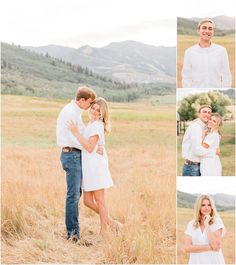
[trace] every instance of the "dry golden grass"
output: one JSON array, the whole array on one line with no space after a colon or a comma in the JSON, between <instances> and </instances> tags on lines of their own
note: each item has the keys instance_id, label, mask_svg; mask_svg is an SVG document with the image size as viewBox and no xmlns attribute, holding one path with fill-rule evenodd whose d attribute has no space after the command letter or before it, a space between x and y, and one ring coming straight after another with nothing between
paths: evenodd
<instances>
[{"instance_id":1,"label":"dry golden grass","mask_svg":"<svg viewBox=\"0 0 236 265\"><path fill-rule=\"evenodd\" d=\"M107 204L111 216L125 224L119 237L110 234L100 243L96 243L96 237L99 231L99 217L89 210L80 202L80 211L81 233L83 237L94 242L94 246L88 247L79 246L67 242L64 222L65 176L59 161L60 151L55 144L55 132L56 116L66 102L26 97L8 96L2 96L2 131L3 135L2 158L2 262L7 264L14 263L160 263L175 263L175 166L175 126L173 121L175 116L175 107L157 107L140 104L110 104L112 116L113 133L107 139L107 148L111 172L116 185L107 191Z\"/></svg>"},{"instance_id":2,"label":"dry golden grass","mask_svg":"<svg viewBox=\"0 0 236 265\"><path fill-rule=\"evenodd\" d=\"M186 49L198 43L199 38L198 36L182 35L178 35L177 40L177 87L180 88L182 87L182 76L181 74L183 65L184 53ZM213 37L213 42L217 44L221 45L227 49L229 60L230 69L232 76L232 87L235 88L235 38L234 34L229 36L217 37Z\"/></svg>"},{"instance_id":3,"label":"dry golden grass","mask_svg":"<svg viewBox=\"0 0 236 265\"><path fill-rule=\"evenodd\" d=\"M223 221L226 228L226 232L225 236L222 241L222 251L225 259L225 263L228 264L235 264L235 240L234 242L235 236L235 216L234 212L218 212L221 217ZM188 209L178 208L177 213L177 260L178 264L187 264L188 262L188 256L183 249L184 243L184 232L189 221L193 219L193 211L192 209Z\"/></svg>"}]
</instances>

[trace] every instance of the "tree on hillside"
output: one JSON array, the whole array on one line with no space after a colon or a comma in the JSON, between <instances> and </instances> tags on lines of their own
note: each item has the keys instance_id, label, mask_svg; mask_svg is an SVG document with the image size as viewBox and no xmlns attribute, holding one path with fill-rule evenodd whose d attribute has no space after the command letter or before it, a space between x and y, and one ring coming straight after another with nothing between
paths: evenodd
<instances>
[{"instance_id":1,"label":"tree on hillside","mask_svg":"<svg viewBox=\"0 0 236 265\"><path fill-rule=\"evenodd\" d=\"M180 116L181 121L190 121L196 118L197 116L197 112L200 106L203 105L210 105L212 108L212 112L217 112L222 116L224 116L227 112L226 106L232 104L230 98L226 95L218 91L211 91L211 92L196 94L192 94L182 100L178 109L178 112Z\"/></svg>"}]
</instances>

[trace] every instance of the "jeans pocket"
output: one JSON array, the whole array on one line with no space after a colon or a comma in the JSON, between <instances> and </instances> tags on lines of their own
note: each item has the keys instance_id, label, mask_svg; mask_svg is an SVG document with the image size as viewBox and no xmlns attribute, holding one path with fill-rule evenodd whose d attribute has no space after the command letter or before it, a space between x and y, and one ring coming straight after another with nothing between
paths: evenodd
<instances>
[{"instance_id":1,"label":"jeans pocket","mask_svg":"<svg viewBox=\"0 0 236 265\"><path fill-rule=\"evenodd\" d=\"M70 166L70 161L71 161L69 153L62 152L61 155L61 157L60 158L63 170L67 171Z\"/></svg>"}]
</instances>

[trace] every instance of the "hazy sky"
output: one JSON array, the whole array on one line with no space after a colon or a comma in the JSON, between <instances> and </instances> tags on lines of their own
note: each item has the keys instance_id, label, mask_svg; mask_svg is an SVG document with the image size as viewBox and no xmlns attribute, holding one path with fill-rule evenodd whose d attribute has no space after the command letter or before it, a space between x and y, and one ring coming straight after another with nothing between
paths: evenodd
<instances>
[{"instance_id":1,"label":"hazy sky","mask_svg":"<svg viewBox=\"0 0 236 265\"><path fill-rule=\"evenodd\" d=\"M184 192L193 194L198 193L202 193L202 194L206 193L213 194L220 193L224 193L236 196L236 178L234 177L178 177L177 180L177 190Z\"/></svg>"},{"instance_id":2,"label":"hazy sky","mask_svg":"<svg viewBox=\"0 0 236 265\"><path fill-rule=\"evenodd\" d=\"M38 46L52 44L57 44L77 48L87 44L96 47L102 47L114 41L134 40L153 45L176 46L176 16L191 17L199 16L200 17L220 15L226 15L233 16L236 9L235 1L227 0L179 0L181 1L167 0L162 1L156 0L1 0L1 7L0 23L1 31L1 41L24 45Z\"/></svg>"}]
</instances>

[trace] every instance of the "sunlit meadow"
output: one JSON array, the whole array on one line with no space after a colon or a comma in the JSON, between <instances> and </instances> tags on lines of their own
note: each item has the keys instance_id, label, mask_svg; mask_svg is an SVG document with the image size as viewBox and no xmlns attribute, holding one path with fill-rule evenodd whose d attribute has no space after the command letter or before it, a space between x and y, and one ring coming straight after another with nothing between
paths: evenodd
<instances>
[{"instance_id":1,"label":"sunlit meadow","mask_svg":"<svg viewBox=\"0 0 236 265\"><path fill-rule=\"evenodd\" d=\"M55 132L56 120L60 110L68 102L61 100L53 100L38 98L18 96L2 96L2 221L2 263L8 263L171 263L175 263L175 212L176 188L175 171L176 166L175 139L175 104L150 104L150 102L132 103L109 103L111 113L112 129L111 135L106 138L110 168L115 185L107 191L106 199L110 215L124 224L121 234L117 237L111 232L100 242L96 241L99 230L99 217L84 206L81 198L80 203L80 220L82 237L94 243L91 247L81 246L67 242L64 221L64 212L66 185L65 176L59 161L60 151L55 142ZM84 119L88 120L85 113Z\"/></svg>"}]
</instances>

